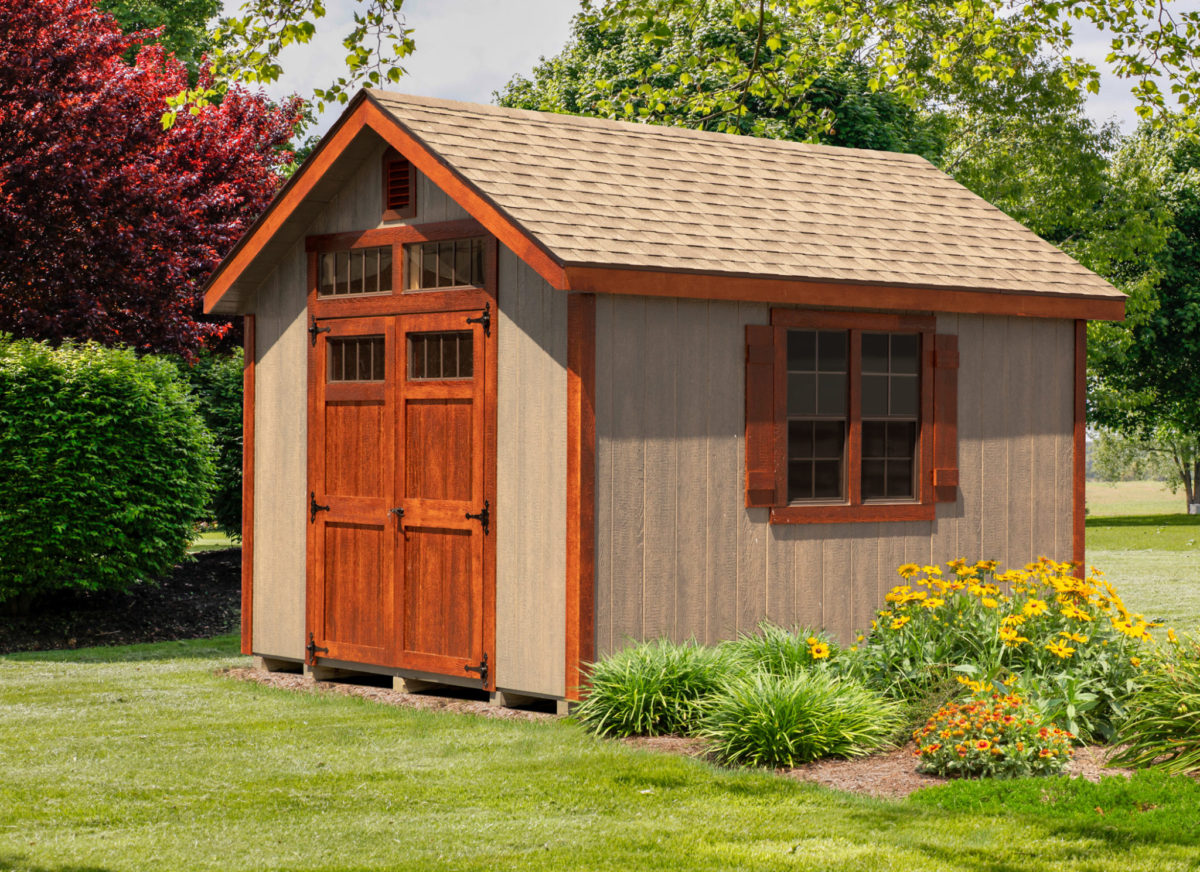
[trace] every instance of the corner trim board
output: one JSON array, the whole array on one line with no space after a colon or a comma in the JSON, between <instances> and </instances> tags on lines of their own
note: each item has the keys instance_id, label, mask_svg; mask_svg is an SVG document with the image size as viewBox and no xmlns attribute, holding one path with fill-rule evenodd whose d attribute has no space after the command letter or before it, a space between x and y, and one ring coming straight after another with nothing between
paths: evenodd
<instances>
[{"instance_id":1,"label":"corner trim board","mask_svg":"<svg viewBox=\"0 0 1200 872\"><path fill-rule=\"evenodd\" d=\"M255 359L256 355L255 332L255 315L244 315L243 415L243 455L241 585L241 652L248 655L252 653L253 637L253 563L254 533L254 477Z\"/></svg>"},{"instance_id":2,"label":"corner trim board","mask_svg":"<svg viewBox=\"0 0 1200 872\"><path fill-rule=\"evenodd\" d=\"M568 700L579 701L585 680L584 664L595 660L595 499L596 433L595 400L596 352L595 348L596 306L594 295L573 293L568 296L567 323L567 475L565 695Z\"/></svg>"},{"instance_id":3,"label":"corner trim board","mask_svg":"<svg viewBox=\"0 0 1200 872\"><path fill-rule=\"evenodd\" d=\"M1072 561L1078 564L1077 573L1082 578L1086 573L1085 564L1085 539L1086 535L1085 518L1086 483L1086 417L1087 321L1080 319L1075 321L1075 363L1074 396L1073 465L1072 475L1073 487L1072 539L1073 548Z\"/></svg>"}]
</instances>

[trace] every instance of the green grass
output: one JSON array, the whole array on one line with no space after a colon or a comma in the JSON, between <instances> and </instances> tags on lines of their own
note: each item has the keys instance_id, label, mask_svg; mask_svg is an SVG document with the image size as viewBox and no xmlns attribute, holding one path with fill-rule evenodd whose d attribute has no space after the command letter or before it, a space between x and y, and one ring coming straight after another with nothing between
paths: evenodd
<instances>
[{"instance_id":1,"label":"green grass","mask_svg":"<svg viewBox=\"0 0 1200 872\"><path fill-rule=\"evenodd\" d=\"M1200 555L1200 515L1172 514L1168 515L1134 515L1087 518L1086 525L1088 550L1151 550L1163 552L1189 552Z\"/></svg>"},{"instance_id":2,"label":"green grass","mask_svg":"<svg viewBox=\"0 0 1200 872\"><path fill-rule=\"evenodd\" d=\"M1086 505L1089 517L1100 517L1116 515L1186 514L1186 501L1182 490L1173 494L1163 483L1151 481L1119 482L1086 481Z\"/></svg>"},{"instance_id":3,"label":"green grass","mask_svg":"<svg viewBox=\"0 0 1200 872\"><path fill-rule=\"evenodd\" d=\"M189 553L213 550L222 550L236 547L240 544L218 530L200 532L187 549Z\"/></svg>"},{"instance_id":4,"label":"green grass","mask_svg":"<svg viewBox=\"0 0 1200 872\"><path fill-rule=\"evenodd\" d=\"M553 869L626 870L798 869L803 870L1065 870L1174 872L1200 865L1200 836L1194 827L1147 821L1181 822L1198 802L1188 791L1162 791L1156 815L1135 821L1118 814L1086 829L1063 819L1057 806L1031 804L1016 815L1002 803L941 809L921 801L891 803L836 793L763 773L720 770L700 761L633 750L621 744L590 738L575 724L513 722L395 709L337 695L295 694L219 678L213 670L241 661L232 636L210 641L0 657L0 869L42 872L161 870Z\"/></svg>"},{"instance_id":5,"label":"green grass","mask_svg":"<svg viewBox=\"0 0 1200 872\"><path fill-rule=\"evenodd\" d=\"M1200 632L1200 555L1173 552L1100 550L1088 547L1087 563L1100 568L1114 585L1129 609L1151 618L1165 621L1179 631Z\"/></svg>"}]
</instances>

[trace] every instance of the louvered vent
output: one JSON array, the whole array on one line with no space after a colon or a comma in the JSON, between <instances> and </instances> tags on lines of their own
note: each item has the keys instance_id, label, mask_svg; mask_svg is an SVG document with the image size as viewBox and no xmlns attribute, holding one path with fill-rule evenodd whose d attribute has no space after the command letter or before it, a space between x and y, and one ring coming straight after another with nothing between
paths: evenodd
<instances>
[{"instance_id":1,"label":"louvered vent","mask_svg":"<svg viewBox=\"0 0 1200 872\"><path fill-rule=\"evenodd\" d=\"M385 192L385 210L391 212L404 212L410 209L412 202L412 183L409 161L403 158L397 157L389 160L386 165Z\"/></svg>"}]
</instances>

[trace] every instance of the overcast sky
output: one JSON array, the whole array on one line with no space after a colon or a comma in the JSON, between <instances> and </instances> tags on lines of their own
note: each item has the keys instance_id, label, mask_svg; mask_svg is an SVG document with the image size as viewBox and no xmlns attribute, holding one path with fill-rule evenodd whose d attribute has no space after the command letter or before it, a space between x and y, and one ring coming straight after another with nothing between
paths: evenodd
<instances>
[{"instance_id":1,"label":"overcast sky","mask_svg":"<svg viewBox=\"0 0 1200 872\"><path fill-rule=\"evenodd\" d=\"M406 0L404 8L416 42L416 52L406 60L407 76L394 88L407 93L485 103L515 74L528 74L539 57L557 54L569 35L571 18L579 7L578 0ZM327 19L321 23L318 38L308 45L290 48L282 60L285 76L269 93L276 97L295 92L306 95L342 73L344 53L339 40L350 28L352 4L344 0L332 0ZM1089 112L1098 122L1116 118L1127 132L1137 123L1128 84L1108 75L1103 81L1100 95L1089 97ZM1108 49L1108 38L1083 23L1077 23L1076 49L1080 55L1101 66ZM336 109L326 113L318 132L323 132L338 114ZM1172 7L1197 8L1200 0L1175 1Z\"/></svg>"}]
</instances>

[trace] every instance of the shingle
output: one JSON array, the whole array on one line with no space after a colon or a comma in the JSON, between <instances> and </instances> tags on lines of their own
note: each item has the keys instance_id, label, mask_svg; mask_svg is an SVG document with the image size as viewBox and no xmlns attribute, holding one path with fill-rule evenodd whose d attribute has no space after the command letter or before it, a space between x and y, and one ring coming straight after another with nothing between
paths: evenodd
<instances>
[{"instance_id":1,"label":"shingle","mask_svg":"<svg viewBox=\"0 0 1200 872\"><path fill-rule=\"evenodd\" d=\"M916 155L859 150L528 111L371 91L377 104L568 265L613 266L833 280L1034 293L1119 295L1115 288Z\"/></svg>"}]
</instances>

